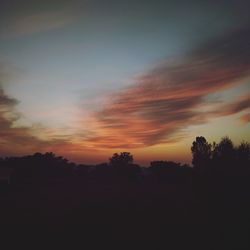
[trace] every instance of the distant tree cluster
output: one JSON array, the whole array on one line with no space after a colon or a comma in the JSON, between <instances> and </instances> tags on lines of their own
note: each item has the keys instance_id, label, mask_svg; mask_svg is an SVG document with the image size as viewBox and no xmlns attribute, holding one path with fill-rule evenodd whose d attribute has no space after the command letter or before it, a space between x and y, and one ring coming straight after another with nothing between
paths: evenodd
<instances>
[{"instance_id":1,"label":"distant tree cluster","mask_svg":"<svg viewBox=\"0 0 250 250\"><path fill-rule=\"evenodd\" d=\"M133 156L128 152L121 152L120 154L116 153L114 153L112 157L110 159L110 165L112 166L121 167L125 167L133 163Z\"/></svg>"},{"instance_id":2,"label":"distant tree cluster","mask_svg":"<svg viewBox=\"0 0 250 250\"><path fill-rule=\"evenodd\" d=\"M12 180L12 182L22 184L27 184L32 181L37 183L41 180L44 180L50 178L54 178L62 176L68 176L72 175L72 171L76 164L70 162L66 159L60 156L56 156L53 152L48 152L44 154L38 153L34 153L36 154L20 157L8 157L0 159L0 168L13 169Z\"/></svg>"},{"instance_id":3,"label":"distant tree cluster","mask_svg":"<svg viewBox=\"0 0 250 250\"><path fill-rule=\"evenodd\" d=\"M204 137L200 136L193 142L191 149L193 157L192 163L195 171L205 174L208 171L214 171L234 174L236 169L241 171L248 170L250 163L250 144L247 142L243 142L238 146L234 146L232 140L228 137L223 137L219 143L213 142L213 144L208 143Z\"/></svg>"}]
</instances>

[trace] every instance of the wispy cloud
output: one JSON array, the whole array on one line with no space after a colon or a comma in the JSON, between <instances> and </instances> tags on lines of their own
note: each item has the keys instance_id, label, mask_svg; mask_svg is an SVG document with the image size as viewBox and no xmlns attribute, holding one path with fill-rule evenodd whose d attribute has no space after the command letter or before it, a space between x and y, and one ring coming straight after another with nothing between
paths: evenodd
<instances>
[{"instance_id":1,"label":"wispy cloud","mask_svg":"<svg viewBox=\"0 0 250 250\"><path fill-rule=\"evenodd\" d=\"M174 140L175 137L180 135L181 131L191 125L202 124L215 117L227 115L240 112L247 107L249 107L249 97L231 104L226 107L221 104L222 112L205 112L209 102L208 95L219 92L240 84L239 80L249 75L250 71L250 28L248 27L236 31L218 38L203 45L181 59L168 61L163 62L150 72L143 75L137 79L137 83L128 88L110 96L111 100L107 106L95 114L92 124L96 131L95 135L89 138L88 142L96 147L120 148L125 147L139 147L153 145ZM243 120L248 120L245 116Z\"/></svg>"},{"instance_id":2,"label":"wispy cloud","mask_svg":"<svg viewBox=\"0 0 250 250\"><path fill-rule=\"evenodd\" d=\"M24 16L18 17L9 25L7 33L7 36L19 36L48 31L61 28L66 26L75 20L75 16L71 13L67 11L63 10L59 10L57 11L47 11L39 12L37 13Z\"/></svg>"},{"instance_id":3,"label":"wispy cloud","mask_svg":"<svg viewBox=\"0 0 250 250\"><path fill-rule=\"evenodd\" d=\"M242 96L235 101L233 102L220 107L220 110L215 111L219 116L223 116L235 114L240 112L243 111L250 109L250 93L249 93Z\"/></svg>"}]
</instances>

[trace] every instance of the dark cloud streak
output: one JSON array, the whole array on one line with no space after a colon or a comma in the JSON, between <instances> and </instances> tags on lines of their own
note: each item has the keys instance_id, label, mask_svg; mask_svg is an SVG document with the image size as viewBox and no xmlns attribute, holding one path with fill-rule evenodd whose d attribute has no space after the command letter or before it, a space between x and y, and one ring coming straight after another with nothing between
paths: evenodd
<instances>
[{"instance_id":1,"label":"dark cloud streak","mask_svg":"<svg viewBox=\"0 0 250 250\"><path fill-rule=\"evenodd\" d=\"M20 127L14 126L15 121L22 117L16 112L15 108L19 101L15 99L8 96L0 85L0 156L1 156L32 153L38 151L50 151L50 149L56 149L60 146L68 146L68 140L60 139L42 140L35 136L39 133L46 133L46 129L42 128L36 129L33 126L29 127Z\"/></svg>"}]
</instances>

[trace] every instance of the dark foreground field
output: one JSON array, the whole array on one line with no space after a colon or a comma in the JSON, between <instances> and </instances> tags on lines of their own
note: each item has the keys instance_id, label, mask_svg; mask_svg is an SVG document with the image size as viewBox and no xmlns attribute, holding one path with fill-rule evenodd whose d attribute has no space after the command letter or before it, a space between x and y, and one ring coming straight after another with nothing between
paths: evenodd
<instances>
[{"instance_id":1,"label":"dark foreground field","mask_svg":"<svg viewBox=\"0 0 250 250\"><path fill-rule=\"evenodd\" d=\"M21 231L26 227L32 229L50 228L54 226L63 228L67 238L68 231L75 230L80 234L79 239L88 235L94 236L94 242L100 243L100 237L109 238L123 242L129 239L136 240L140 245L139 250L150 241L154 245L150 247L157 250L159 246L169 249L250 249L250 144L244 142L236 148L229 138L223 138L219 144L210 145L203 137L197 137L192 146L193 162L193 167L169 161L154 161L146 168L133 164L133 156L127 152L115 154L110 158L110 162L93 166L77 165L51 153L42 154L38 153L30 156L4 158L0 159L0 222L4 229L10 227L11 231L21 225Z\"/></svg>"},{"instance_id":2,"label":"dark foreground field","mask_svg":"<svg viewBox=\"0 0 250 250\"><path fill-rule=\"evenodd\" d=\"M191 242L205 249L247 249L250 229L250 185L249 178L245 176L231 177L214 176L206 177L197 176L191 168L185 168L175 171L161 171L154 169L143 169L136 166L125 170L112 168L108 166L92 167L81 167L73 169L64 169L65 173L42 176L33 172L33 176L23 174L14 176L9 186L2 185L1 196L0 220L2 225L27 225L31 226L40 225L75 225L93 232L103 234L108 232L116 237L131 237L144 242L149 239L158 242L166 242L175 239L177 245L186 245Z\"/></svg>"}]
</instances>

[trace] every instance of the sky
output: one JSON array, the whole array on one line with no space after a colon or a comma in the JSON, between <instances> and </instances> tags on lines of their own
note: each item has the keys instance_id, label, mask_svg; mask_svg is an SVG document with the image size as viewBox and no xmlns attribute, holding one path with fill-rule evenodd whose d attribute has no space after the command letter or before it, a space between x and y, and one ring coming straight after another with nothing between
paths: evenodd
<instances>
[{"instance_id":1,"label":"sky","mask_svg":"<svg viewBox=\"0 0 250 250\"><path fill-rule=\"evenodd\" d=\"M224 136L228 136L237 144L244 140L250 142L250 0L230 0L168 1L114 0L58 1L50 0L36 1L0 0L0 156L20 155L51 151L77 162L92 163L105 162L115 152L129 151L133 154L136 162L147 165L152 160L170 160L190 163L191 159L190 147L196 136L204 135L209 142L218 141Z\"/></svg>"}]
</instances>

